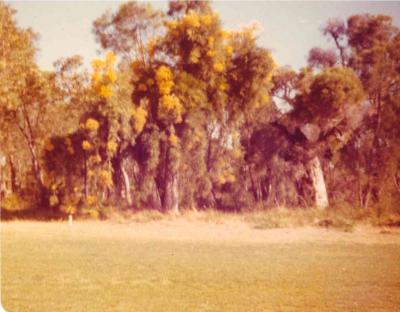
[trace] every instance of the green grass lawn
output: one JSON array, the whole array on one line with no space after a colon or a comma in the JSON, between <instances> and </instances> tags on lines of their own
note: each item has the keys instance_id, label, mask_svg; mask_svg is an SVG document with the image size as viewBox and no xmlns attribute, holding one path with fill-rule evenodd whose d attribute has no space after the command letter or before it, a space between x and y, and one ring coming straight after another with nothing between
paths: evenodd
<instances>
[{"instance_id":1,"label":"green grass lawn","mask_svg":"<svg viewBox=\"0 0 400 312\"><path fill-rule=\"evenodd\" d=\"M62 223L10 222L1 224L1 285L2 305L8 312L106 311L400 311L400 247L398 234L373 234L363 242L351 239L354 233L320 232L324 235L315 239L291 239L296 237L296 231L284 239L240 240L240 229L229 240L229 226L221 225L227 233L225 239L218 239L222 232L218 227L202 228L197 233L194 228L185 238L186 228L171 235L174 225L147 226L139 224L123 225L100 223L76 223L71 228ZM248 236L269 235L268 231L251 229L244 234ZM338 234L340 239L330 239ZM212 239L214 229L216 239Z\"/></svg>"}]
</instances>

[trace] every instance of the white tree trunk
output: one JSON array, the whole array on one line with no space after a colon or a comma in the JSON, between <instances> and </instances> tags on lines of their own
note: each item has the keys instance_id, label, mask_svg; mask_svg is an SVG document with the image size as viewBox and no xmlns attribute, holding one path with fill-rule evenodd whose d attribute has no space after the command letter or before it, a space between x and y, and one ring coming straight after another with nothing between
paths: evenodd
<instances>
[{"instance_id":1,"label":"white tree trunk","mask_svg":"<svg viewBox=\"0 0 400 312\"><path fill-rule=\"evenodd\" d=\"M179 215L180 212L179 207L179 183L178 185L179 179L179 173L177 173L174 178L172 183L172 191L173 201L172 210L171 212L176 215Z\"/></svg>"},{"instance_id":2,"label":"white tree trunk","mask_svg":"<svg viewBox=\"0 0 400 312\"><path fill-rule=\"evenodd\" d=\"M178 173L174 173L170 172L167 178L163 206L163 210L168 213L176 215L179 215L179 190L178 177Z\"/></svg>"},{"instance_id":3,"label":"white tree trunk","mask_svg":"<svg viewBox=\"0 0 400 312\"><path fill-rule=\"evenodd\" d=\"M317 156L312 159L310 163L311 177L313 184L313 185L315 192L315 203L316 207L320 209L324 209L328 207L329 204L327 191L321 164L318 157Z\"/></svg>"},{"instance_id":4,"label":"white tree trunk","mask_svg":"<svg viewBox=\"0 0 400 312\"><path fill-rule=\"evenodd\" d=\"M125 169L125 168L121 163L121 171L123 176L125 192L125 197L128 204L130 207L132 204L132 199L130 187L130 182L128 174Z\"/></svg>"}]
</instances>

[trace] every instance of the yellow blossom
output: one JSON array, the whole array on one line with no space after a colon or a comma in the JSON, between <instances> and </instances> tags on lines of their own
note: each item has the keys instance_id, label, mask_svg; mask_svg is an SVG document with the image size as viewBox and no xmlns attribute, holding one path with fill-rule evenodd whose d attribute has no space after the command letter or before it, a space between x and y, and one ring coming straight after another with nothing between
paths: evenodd
<instances>
[{"instance_id":1,"label":"yellow blossom","mask_svg":"<svg viewBox=\"0 0 400 312\"><path fill-rule=\"evenodd\" d=\"M220 91L224 91L227 90L228 86L228 84L224 82L219 85L219 89Z\"/></svg>"},{"instance_id":2,"label":"yellow blossom","mask_svg":"<svg viewBox=\"0 0 400 312\"><path fill-rule=\"evenodd\" d=\"M96 163L100 163L101 161L102 160L100 155L98 154L97 153L94 157L95 164Z\"/></svg>"},{"instance_id":3,"label":"yellow blossom","mask_svg":"<svg viewBox=\"0 0 400 312\"><path fill-rule=\"evenodd\" d=\"M112 91L110 87L104 85L100 87L99 95L104 98L110 98L112 95Z\"/></svg>"},{"instance_id":4,"label":"yellow blossom","mask_svg":"<svg viewBox=\"0 0 400 312\"><path fill-rule=\"evenodd\" d=\"M159 113L161 117L165 115L173 117L174 121L178 123L182 122L182 118L183 108L182 104L180 102L179 98L174 95L165 95L160 99L159 106Z\"/></svg>"},{"instance_id":5,"label":"yellow blossom","mask_svg":"<svg viewBox=\"0 0 400 312\"><path fill-rule=\"evenodd\" d=\"M107 80L111 83L113 83L117 80L117 76L115 72L116 71L111 70L113 69L108 69L105 76L106 76Z\"/></svg>"},{"instance_id":6,"label":"yellow blossom","mask_svg":"<svg viewBox=\"0 0 400 312\"><path fill-rule=\"evenodd\" d=\"M237 148L233 150L233 155L235 158L239 158L243 156L241 155L243 155L241 149L239 148Z\"/></svg>"},{"instance_id":7,"label":"yellow blossom","mask_svg":"<svg viewBox=\"0 0 400 312\"><path fill-rule=\"evenodd\" d=\"M100 82L102 78L101 74L97 71L95 71L94 73L93 71L92 77L92 81L95 85L96 84Z\"/></svg>"},{"instance_id":8,"label":"yellow blossom","mask_svg":"<svg viewBox=\"0 0 400 312\"><path fill-rule=\"evenodd\" d=\"M109 187L113 185L112 176L111 172L107 170L101 170L100 173L100 180L103 185L107 187Z\"/></svg>"},{"instance_id":9,"label":"yellow blossom","mask_svg":"<svg viewBox=\"0 0 400 312\"><path fill-rule=\"evenodd\" d=\"M194 29L187 29L187 31L186 32L190 39L191 38L192 38L194 33L193 30Z\"/></svg>"},{"instance_id":10,"label":"yellow blossom","mask_svg":"<svg viewBox=\"0 0 400 312\"><path fill-rule=\"evenodd\" d=\"M190 55L190 62L196 64L199 62L201 55L201 53L199 49L198 48L194 48L196 49L193 49Z\"/></svg>"},{"instance_id":11,"label":"yellow blossom","mask_svg":"<svg viewBox=\"0 0 400 312\"><path fill-rule=\"evenodd\" d=\"M165 25L171 29L175 29L178 25L177 21L168 21L164 24L167 24Z\"/></svg>"},{"instance_id":12,"label":"yellow blossom","mask_svg":"<svg viewBox=\"0 0 400 312\"><path fill-rule=\"evenodd\" d=\"M100 59L94 59L91 63L93 68L96 70L98 70L102 68L104 66L104 62Z\"/></svg>"},{"instance_id":13,"label":"yellow blossom","mask_svg":"<svg viewBox=\"0 0 400 312\"><path fill-rule=\"evenodd\" d=\"M226 182L226 180L224 176L223 175L219 175L217 178L217 183L221 185L225 184Z\"/></svg>"},{"instance_id":14,"label":"yellow blossom","mask_svg":"<svg viewBox=\"0 0 400 312\"><path fill-rule=\"evenodd\" d=\"M225 50L227 55L230 56L233 54L233 47L229 45L227 45L226 47L225 45Z\"/></svg>"},{"instance_id":15,"label":"yellow blossom","mask_svg":"<svg viewBox=\"0 0 400 312\"><path fill-rule=\"evenodd\" d=\"M147 50L148 50L150 54L154 54L155 50L156 42L154 39L150 39L147 44Z\"/></svg>"},{"instance_id":16,"label":"yellow blossom","mask_svg":"<svg viewBox=\"0 0 400 312\"><path fill-rule=\"evenodd\" d=\"M208 44L209 48L212 48L214 46L215 38L213 36L209 36L211 37L208 37Z\"/></svg>"},{"instance_id":17,"label":"yellow blossom","mask_svg":"<svg viewBox=\"0 0 400 312\"><path fill-rule=\"evenodd\" d=\"M92 195L88 195L86 199L86 203L90 206L94 205L95 204L97 200L96 196Z\"/></svg>"},{"instance_id":18,"label":"yellow blossom","mask_svg":"<svg viewBox=\"0 0 400 312\"><path fill-rule=\"evenodd\" d=\"M179 140L177 136L173 133L171 133L169 137L169 142L170 140L171 145L176 146L178 145Z\"/></svg>"},{"instance_id":19,"label":"yellow blossom","mask_svg":"<svg viewBox=\"0 0 400 312\"><path fill-rule=\"evenodd\" d=\"M59 199L58 199L57 195L53 194L54 195L51 195L49 199L49 203L51 207L55 206L59 203Z\"/></svg>"},{"instance_id":20,"label":"yellow blossom","mask_svg":"<svg viewBox=\"0 0 400 312\"><path fill-rule=\"evenodd\" d=\"M89 161L94 163L95 164L100 163L102 160L100 155L99 154L95 154L97 155L90 156Z\"/></svg>"},{"instance_id":21,"label":"yellow blossom","mask_svg":"<svg viewBox=\"0 0 400 312\"><path fill-rule=\"evenodd\" d=\"M231 38L232 34L231 32L224 30L223 29L220 33L222 38L224 39L228 39Z\"/></svg>"},{"instance_id":22,"label":"yellow blossom","mask_svg":"<svg viewBox=\"0 0 400 312\"><path fill-rule=\"evenodd\" d=\"M180 105L179 100L176 96L172 95L165 95L161 98L161 102L160 104L168 110L172 110L176 107Z\"/></svg>"},{"instance_id":23,"label":"yellow blossom","mask_svg":"<svg viewBox=\"0 0 400 312\"><path fill-rule=\"evenodd\" d=\"M115 153L117 149L118 145L117 144L114 140L111 140L107 142L107 150L112 153Z\"/></svg>"},{"instance_id":24,"label":"yellow blossom","mask_svg":"<svg viewBox=\"0 0 400 312\"><path fill-rule=\"evenodd\" d=\"M224 68L223 64L219 63L214 63L213 65L213 69L217 72L221 72L225 69Z\"/></svg>"},{"instance_id":25,"label":"yellow blossom","mask_svg":"<svg viewBox=\"0 0 400 312\"><path fill-rule=\"evenodd\" d=\"M236 181L236 176L235 178L234 174L230 173L228 175L227 173L226 180L226 181L232 183Z\"/></svg>"},{"instance_id":26,"label":"yellow blossom","mask_svg":"<svg viewBox=\"0 0 400 312\"><path fill-rule=\"evenodd\" d=\"M172 73L170 69L167 66L163 65L159 67L156 73L156 77L157 81L168 80L172 80Z\"/></svg>"},{"instance_id":27,"label":"yellow blossom","mask_svg":"<svg viewBox=\"0 0 400 312\"><path fill-rule=\"evenodd\" d=\"M171 71L167 66L161 65L158 69L156 73L156 78L160 93L163 95L166 95L170 93L172 88L174 84L173 80L173 76Z\"/></svg>"},{"instance_id":28,"label":"yellow blossom","mask_svg":"<svg viewBox=\"0 0 400 312\"><path fill-rule=\"evenodd\" d=\"M82 142L82 146L83 150L88 150L92 149L92 145L89 141L85 140Z\"/></svg>"},{"instance_id":29,"label":"yellow blossom","mask_svg":"<svg viewBox=\"0 0 400 312\"><path fill-rule=\"evenodd\" d=\"M207 53L207 56L212 57L216 56L215 55L215 51L211 50L210 49Z\"/></svg>"},{"instance_id":30,"label":"yellow blossom","mask_svg":"<svg viewBox=\"0 0 400 312\"><path fill-rule=\"evenodd\" d=\"M199 27L201 26L199 16L194 11L190 11L190 13L184 16L183 19L184 24L188 26L195 27Z\"/></svg>"},{"instance_id":31,"label":"yellow blossom","mask_svg":"<svg viewBox=\"0 0 400 312\"><path fill-rule=\"evenodd\" d=\"M72 215L72 214L76 213L76 209L77 210L74 206L70 205L65 205L67 206L63 206L62 205L61 210L68 214Z\"/></svg>"},{"instance_id":32,"label":"yellow blossom","mask_svg":"<svg viewBox=\"0 0 400 312\"><path fill-rule=\"evenodd\" d=\"M93 209L89 209L88 212L89 216L94 219L97 219L99 217L99 213L98 210Z\"/></svg>"},{"instance_id":33,"label":"yellow blossom","mask_svg":"<svg viewBox=\"0 0 400 312\"><path fill-rule=\"evenodd\" d=\"M85 128L90 131L97 131L97 128L98 130L100 124L99 123L96 119L90 118L88 118L85 124Z\"/></svg>"},{"instance_id":34,"label":"yellow blossom","mask_svg":"<svg viewBox=\"0 0 400 312\"><path fill-rule=\"evenodd\" d=\"M115 63L116 57L112 51L108 51L106 55L106 63L109 65L113 65Z\"/></svg>"},{"instance_id":35,"label":"yellow blossom","mask_svg":"<svg viewBox=\"0 0 400 312\"><path fill-rule=\"evenodd\" d=\"M94 175L94 171L89 169L87 173L88 177L93 177Z\"/></svg>"},{"instance_id":36,"label":"yellow blossom","mask_svg":"<svg viewBox=\"0 0 400 312\"><path fill-rule=\"evenodd\" d=\"M147 116L147 111L141 107L133 107L131 111L132 116L134 123L134 129L139 133L142 131L144 126L146 122Z\"/></svg>"},{"instance_id":37,"label":"yellow blossom","mask_svg":"<svg viewBox=\"0 0 400 312\"><path fill-rule=\"evenodd\" d=\"M212 16L208 14L206 15L201 16L201 21L205 26L209 26L212 22Z\"/></svg>"}]
</instances>

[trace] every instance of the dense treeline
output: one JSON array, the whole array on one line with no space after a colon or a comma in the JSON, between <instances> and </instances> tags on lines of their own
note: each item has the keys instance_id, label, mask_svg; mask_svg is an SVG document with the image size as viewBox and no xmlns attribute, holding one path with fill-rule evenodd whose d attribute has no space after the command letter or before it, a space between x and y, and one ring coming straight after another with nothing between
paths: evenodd
<instances>
[{"instance_id":1,"label":"dense treeline","mask_svg":"<svg viewBox=\"0 0 400 312\"><path fill-rule=\"evenodd\" d=\"M378 213L400 211L395 202L400 202L400 32L387 15L353 15L346 21L329 20L322 31L332 46L329 50L315 47L309 52L308 66L298 71L276 65L270 52L257 44L257 26L253 24L238 30L226 30L209 2L171 1L167 12L161 12L144 3L129 2L121 5L116 12L108 12L94 21L92 31L105 53L105 58L93 60L91 73L83 70L80 56L61 59L55 63L53 71L43 71L35 64L36 36L32 30L17 27L12 8L0 2L0 123L1 207L6 210L35 209L36 214L71 213L96 217L111 211L149 209L178 213L182 209L215 209L227 211L266 209L277 206L326 208L345 205Z\"/></svg>"}]
</instances>

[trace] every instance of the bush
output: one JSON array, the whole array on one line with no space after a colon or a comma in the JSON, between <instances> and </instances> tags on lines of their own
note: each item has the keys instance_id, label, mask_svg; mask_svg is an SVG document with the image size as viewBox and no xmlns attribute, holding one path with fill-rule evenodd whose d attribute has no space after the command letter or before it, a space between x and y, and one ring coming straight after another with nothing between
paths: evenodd
<instances>
[{"instance_id":1,"label":"bush","mask_svg":"<svg viewBox=\"0 0 400 312\"><path fill-rule=\"evenodd\" d=\"M30 206L29 202L24 199L23 197L16 193L12 193L8 195L0 202L0 206L2 210L3 209L7 211L19 211L26 210L30 208Z\"/></svg>"}]
</instances>

